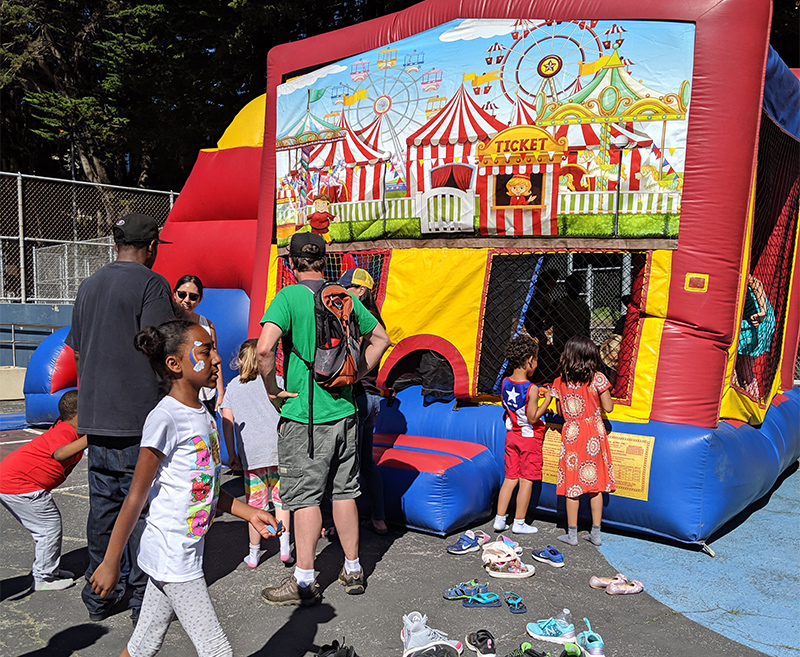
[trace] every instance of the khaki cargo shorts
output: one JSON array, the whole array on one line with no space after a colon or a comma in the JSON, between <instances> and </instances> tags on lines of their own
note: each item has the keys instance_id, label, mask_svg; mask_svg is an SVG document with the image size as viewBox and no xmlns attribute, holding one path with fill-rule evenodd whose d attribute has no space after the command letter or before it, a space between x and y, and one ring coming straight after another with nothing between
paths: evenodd
<instances>
[{"instance_id":1,"label":"khaki cargo shorts","mask_svg":"<svg viewBox=\"0 0 800 657\"><path fill-rule=\"evenodd\" d=\"M284 511L319 505L324 495L336 500L354 499L360 495L358 479L359 469L357 454L357 419L354 415L333 422L314 424L313 429L314 442L313 459L308 457L308 425L289 419L281 419L278 428L278 445L280 492Z\"/></svg>"}]
</instances>

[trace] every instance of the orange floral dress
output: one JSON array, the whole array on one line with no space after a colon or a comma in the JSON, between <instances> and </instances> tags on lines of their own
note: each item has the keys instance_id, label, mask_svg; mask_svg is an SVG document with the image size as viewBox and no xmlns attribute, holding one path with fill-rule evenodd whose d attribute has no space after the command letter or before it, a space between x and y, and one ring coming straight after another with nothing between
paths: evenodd
<instances>
[{"instance_id":1,"label":"orange floral dress","mask_svg":"<svg viewBox=\"0 0 800 657\"><path fill-rule=\"evenodd\" d=\"M612 386L602 373L596 372L591 384L566 384L559 376L553 383L553 393L560 401L564 421L558 470L557 493L573 499L585 493L610 492L615 490L613 467L601 411L600 394Z\"/></svg>"}]
</instances>

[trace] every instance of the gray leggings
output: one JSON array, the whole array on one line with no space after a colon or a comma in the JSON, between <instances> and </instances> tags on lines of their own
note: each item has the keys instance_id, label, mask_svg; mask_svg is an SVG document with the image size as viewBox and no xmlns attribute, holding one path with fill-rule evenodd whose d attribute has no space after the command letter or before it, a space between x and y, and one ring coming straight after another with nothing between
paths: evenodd
<instances>
[{"instance_id":1,"label":"gray leggings","mask_svg":"<svg viewBox=\"0 0 800 657\"><path fill-rule=\"evenodd\" d=\"M174 583L166 583L148 579L138 623L127 646L130 657L150 657L158 653L174 614L178 619L197 651L199 657L232 657L233 651L219 622L211 601L205 579L202 577L188 582Z\"/></svg>"}]
</instances>

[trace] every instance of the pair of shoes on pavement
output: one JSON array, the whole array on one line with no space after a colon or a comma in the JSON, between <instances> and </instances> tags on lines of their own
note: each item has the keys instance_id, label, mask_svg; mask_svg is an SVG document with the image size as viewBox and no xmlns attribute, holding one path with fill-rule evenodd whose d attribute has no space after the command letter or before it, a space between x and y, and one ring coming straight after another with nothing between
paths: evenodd
<instances>
[{"instance_id":1,"label":"pair of shoes on pavement","mask_svg":"<svg viewBox=\"0 0 800 657\"><path fill-rule=\"evenodd\" d=\"M550 657L550 652L541 652L533 648L531 644L527 642L523 642L517 649L506 655L506 657Z\"/></svg>"},{"instance_id":2,"label":"pair of shoes on pavement","mask_svg":"<svg viewBox=\"0 0 800 657\"><path fill-rule=\"evenodd\" d=\"M327 644L322 646L316 654L316 657L358 657L354 647L346 645L343 637L341 644L336 639L329 645Z\"/></svg>"},{"instance_id":3,"label":"pair of shoes on pavement","mask_svg":"<svg viewBox=\"0 0 800 657\"><path fill-rule=\"evenodd\" d=\"M588 629L576 636L574 624L568 623L563 620L552 617L548 619L540 620L534 623L529 623L526 628L528 634L533 637L542 641L567 645L576 644L588 655L592 657L604 657L604 644L600 635L593 631L587 618L583 619Z\"/></svg>"},{"instance_id":4,"label":"pair of shoes on pavement","mask_svg":"<svg viewBox=\"0 0 800 657\"><path fill-rule=\"evenodd\" d=\"M57 569L54 576L39 580L34 580L33 587L33 591L50 591L63 590L71 587L75 584L73 572L61 569Z\"/></svg>"},{"instance_id":5,"label":"pair of shoes on pavement","mask_svg":"<svg viewBox=\"0 0 800 657\"><path fill-rule=\"evenodd\" d=\"M599 589L604 588L609 595L616 595L635 594L644 590L644 584L638 580L629 580L624 574L618 573L613 577L604 577L592 576L588 584L593 588Z\"/></svg>"},{"instance_id":6,"label":"pair of shoes on pavement","mask_svg":"<svg viewBox=\"0 0 800 657\"><path fill-rule=\"evenodd\" d=\"M313 606L319 603L322 597L319 584L315 581L312 585L305 587L298 584L293 574L277 586L263 589L262 594L262 600L269 605L286 606L295 605L302 606ZM353 573L348 574L343 566L339 575L338 580L344 587L347 594L352 595L363 594L366 586L363 568Z\"/></svg>"},{"instance_id":7,"label":"pair of shoes on pavement","mask_svg":"<svg viewBox=\"0 0 800 657\"><path fill-rule=\"evenodd\" d=\"M413 611L403 617L403 627L400 636L404 648L403 657L455 657L463 652L463 644L459 641L449 639L447 633L431 628L427 625L428 617L419 612Z\"/></svg>"}]
</instances>

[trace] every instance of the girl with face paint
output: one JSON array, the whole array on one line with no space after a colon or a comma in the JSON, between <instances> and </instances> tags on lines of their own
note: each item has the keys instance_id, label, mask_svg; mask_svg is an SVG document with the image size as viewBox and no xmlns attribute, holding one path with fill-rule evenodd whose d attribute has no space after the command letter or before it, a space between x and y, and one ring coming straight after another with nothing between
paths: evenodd
<instances>
[{"instance_id":1,"label":"girl with face paint","mask_svg":"<svg viewBox=\"0 0 800 657\"><path fill-rule=\"evenodd\" d=\"M195 311L196 307L203 300L203 284L199 277L187 274L179 278L173 289L173 299L177 316L199 324L209 333L215 346L218 345L216 332L213 322ZM214 387L202 389L200 395L201 399L213 416L222 402L224 393L224 383L220 375Z\"/></svg>"},{"instance_id":2,"label":"girl with face paint","mask_svg":"<svg viewBox=\"0 0 800 657\"><path fill-rule=\"evenodd\" d=\"M229 656L233 653L211 603L202 568L204 540L218 508L246 520L262 537L269 538L283 534L271 514L238 501L220 488L221 462L216 424L201 402L200 391L205 387L214 387L219 376L220 358L210 334L198 324L185 320L172 320L157 328L147 327L136 336L135 347L148 357L154 369L169 386L169 392L148 416L144 426L139 456L130 490L114 527L105 557L89 580L94 592L103 598L114 592L120 577L120 561L128 539L146 502L151 501L137 556L139 566L149 577L138 624L121 657L154 655L158 652L173 616L177 616L199 654Z\"/></svg>"}]
</instances>

